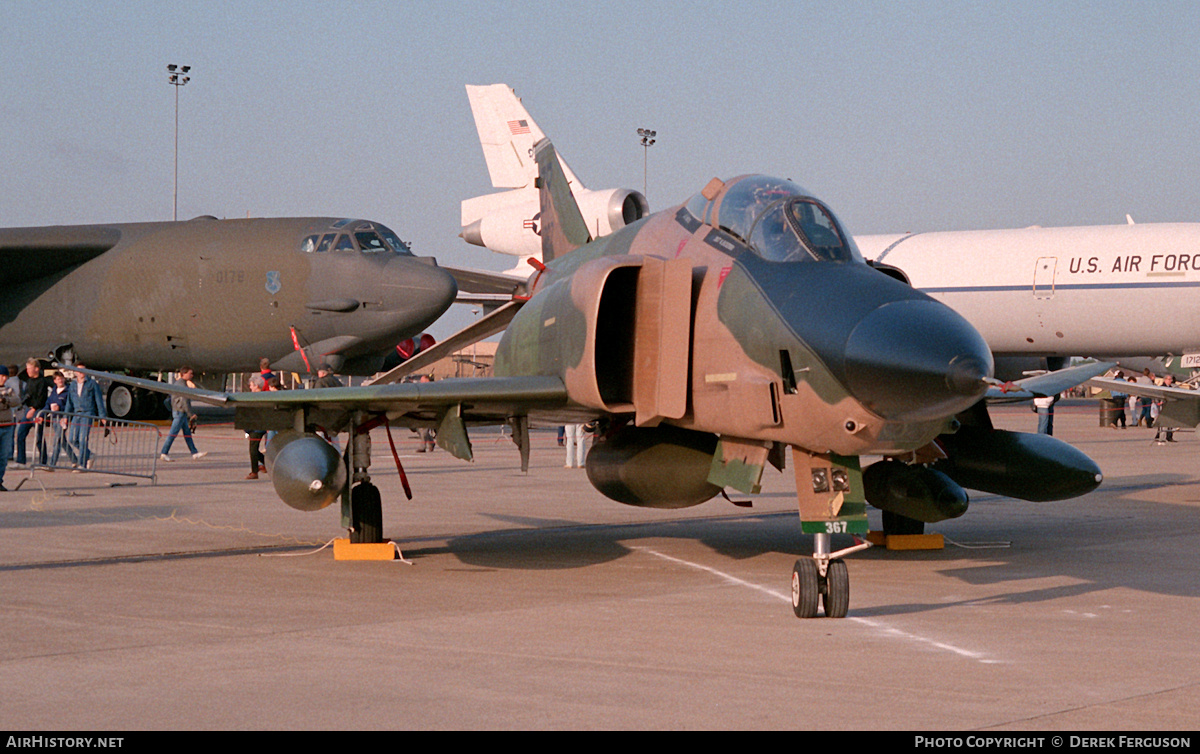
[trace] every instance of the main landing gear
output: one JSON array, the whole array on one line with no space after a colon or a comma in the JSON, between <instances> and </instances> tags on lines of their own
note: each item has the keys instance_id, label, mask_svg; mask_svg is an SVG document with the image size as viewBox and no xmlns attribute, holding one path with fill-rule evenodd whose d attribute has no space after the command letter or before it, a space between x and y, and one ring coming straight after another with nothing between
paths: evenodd
<instances>
[{"instance_id":1,"label":"main landing gear","mask_svg":"<svg viewBox=\"0 0 1200 754\"><path fill-rule=\"evenodd\" d=\"M379 543L384 541L382 533L382 512L380 491L373 483L366 481L355 486L351 493L351 522L350 539L351 543Z\"/></svg>"},{"instance_id":2,"label":"main landing gear","mask_svg":"<svg viewBox=\"0 0 1200 754\"><path fill-rule=\"evenodd\" d=\"M351 474L351 487L343 497L343 522L348 524L350 543L355 544L373 544L383 542L382 511L380 490L371 481L368 472L371 462L371 445L369 432L358 432L358 423L352 425L348 446L346 462Z\"/></svg>"},{"instance_id":3,"label":"main landing gear","mask_svg":"<svg viewBox=\"0 0 1200 754\"><path fill-rule=\"evenodd\" d=\"M924 533L924 523L920 520L901 515L884 509L882 516L883 532L888 535L920 535Z\"/></svg>"},{"instance_id":4,"label":"main landing gear","mask_svg":"<svg viewBox=\"0 0 1200 754\"><path fill-rule=\"evenodd\" d=\"M829 534L815 534L814 555L810 558L801 558L796 561L792 575L792 602L795 615L800 618L816 618L819 604L823 606L825 617L843 618L847 615L849 606L849 578L846 563L839 557L864 548L862 544L831 554L829 550L831 538Z\"/></svg>"}]
</instances>

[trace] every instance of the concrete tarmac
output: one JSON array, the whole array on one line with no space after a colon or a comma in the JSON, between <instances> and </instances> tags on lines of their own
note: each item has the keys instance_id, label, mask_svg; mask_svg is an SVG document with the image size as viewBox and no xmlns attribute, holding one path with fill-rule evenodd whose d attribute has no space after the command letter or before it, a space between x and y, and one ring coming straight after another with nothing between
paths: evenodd
<instances>
[{"instance_id":1,"label":"concrete tarmac","mask_svg":"<svg viewBox=\"0 0 1200 754\"><path fill-rule=\"evenodd\" d=\"M405 502L383 430L374 432L374 478L383 491L385 532L413 562L334 562L331 550L311 552L341 532L337 505L316 513L293 512L274 496L269 478L246 482L247 442L229 426L202 426L196 441L209 457L160 465L158 486L98 475L40 472L18 492L0 493L0 726L36 730L245 729L721 729L1106 730L1195 729L1200 714L1200 655L1195 650L1200 611L1200 443L1191 432L1157 447L1150 429L1100 429L1094 403L1060 406L1055 433L1098 460L1107 477L1100 489L1080 499L1039 505L976 493L964 518L928 527L949 539L943 552L901 553L873 549L850 557L851 609L848 619L797 620L789 605L791 563L811 551L811 538L799 534L792 472L768 471L750 510L719 500L681 511L641 510L606 500L588 484L583 470L566 469L552 432L535 432L530 472L521 475L516 448L493 429L472 432L477 461L463 464L442 451L419 455L414 434L394 433L416 497ZM992 409L998 427L1033 431L1037 420L1026 406ZM9 468L7 486L28 475Z\"/></svg>"}]
</instances>

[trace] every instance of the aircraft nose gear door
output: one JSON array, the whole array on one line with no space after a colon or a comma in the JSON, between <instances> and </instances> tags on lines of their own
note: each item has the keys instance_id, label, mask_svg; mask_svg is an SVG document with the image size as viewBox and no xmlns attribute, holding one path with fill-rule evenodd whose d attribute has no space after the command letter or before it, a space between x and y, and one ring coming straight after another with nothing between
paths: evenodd
<instances>
[{"instance_id":1,"label":"aircraft nose gear door","mask_svg":"<svg viewBox=\"0 0 1200 754\"><path fill-rule=\"evenodd\" d=\"M1044 299L1054 298L1054 290L1056 266L1057 261L1056 257L1041 257L1036 260L1034 274L1033 291L1035 298Z\"/></svg>"}]
</instances>

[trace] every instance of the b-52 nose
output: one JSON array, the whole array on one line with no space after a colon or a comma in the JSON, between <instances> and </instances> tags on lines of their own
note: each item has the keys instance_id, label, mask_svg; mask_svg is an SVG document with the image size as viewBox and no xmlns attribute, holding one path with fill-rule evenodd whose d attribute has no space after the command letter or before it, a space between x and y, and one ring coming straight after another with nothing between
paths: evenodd
<instances>
[{"instance_id":1,"label":"b-52 nose","mask_svg":"<svg viewBox=\"0 0 1200 754\"><path fill-rule=\"evenodd\" d=\"M454 301L458 292L456 281L449 273L434 264L414 259L396 258L389 261L389 268L399 267L398 273L390 275L379 283L385 292L385 301L390 302L395 311L406 311L411 318L422 320L415 330L419 331L431 324L447 310Z\"/></svg>"},{"instance_id":2,"label":"b-52 nose","mask_svg":"<svg viewBox=\"0 0 1200 754\"><path fill-rule=\"evenodd\" d=\"M440 317L454 301L458 291L454 278L435 264L415 258L398 256L388 260L385 269L370 270L370 275L358 285L365 286L364 307L376 310L387 323L385 327L395 340L413 335L426 328Z\"/></svg>"}]
</instances>

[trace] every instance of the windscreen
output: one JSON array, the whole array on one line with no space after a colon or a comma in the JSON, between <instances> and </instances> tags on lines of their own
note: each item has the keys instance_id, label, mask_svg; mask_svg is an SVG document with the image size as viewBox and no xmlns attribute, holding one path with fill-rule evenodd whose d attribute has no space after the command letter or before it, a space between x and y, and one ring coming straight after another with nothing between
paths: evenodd
<instances>
[{"instance_id":1,"label":"windscreen","mask_svg":"<svg viewBox=\"0 0 1200 754\"><path fill-rule=\"evenodd\" d=\"M718 225L746 241L755 253L767 260L779 262L806 261L861 261L861 256L830 210L792 181L755 175L740 180L728 188L721 200L718 212Z\"/></svg>"}]
</instances>

